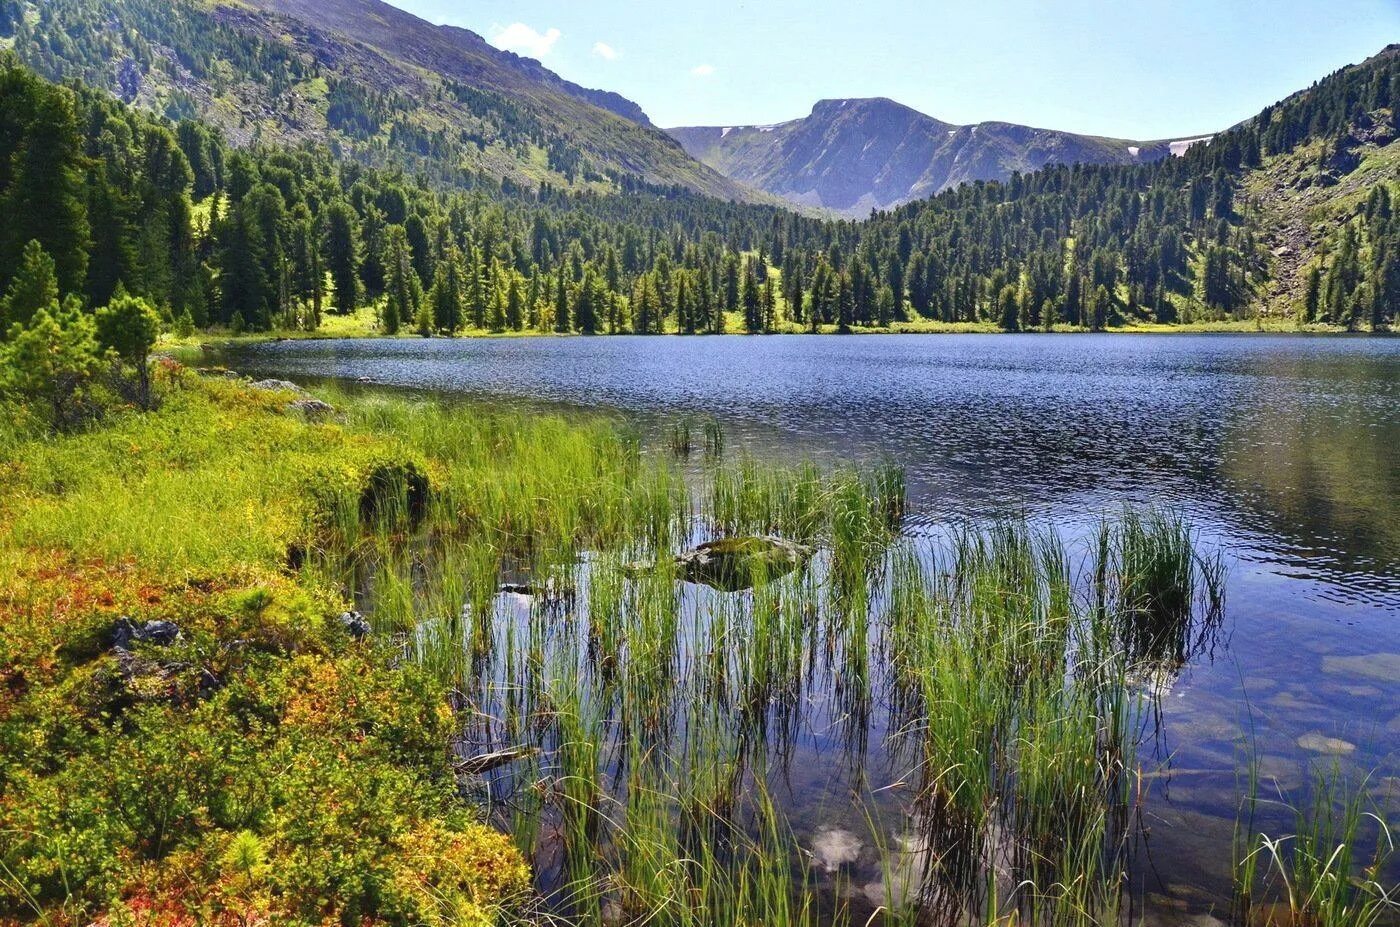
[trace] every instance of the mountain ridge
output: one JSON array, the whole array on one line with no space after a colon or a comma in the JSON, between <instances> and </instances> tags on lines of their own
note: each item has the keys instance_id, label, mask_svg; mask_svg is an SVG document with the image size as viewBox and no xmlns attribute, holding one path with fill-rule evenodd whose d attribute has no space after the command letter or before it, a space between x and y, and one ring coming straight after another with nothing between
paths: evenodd
<instances>
[{"instance_id":1,"label":"mountain ridge","mask_svg":"<svg viewBox=\"0 0 1400 927\"><path fill-rule=\"evenodd\" d=\"M729 177L794 202L854 216L924 198L963 183L978 180L1006 180L1014 172L1026 173L1050 164L1073 163L1114 164L1150 163L1174 153L1175 140L1142 141L1080 134L998 121L961 125L943 121L887 97L821 99L807 116L765 126L691 126L666 129L692 156Z\"/></svg>"}]
</instances>

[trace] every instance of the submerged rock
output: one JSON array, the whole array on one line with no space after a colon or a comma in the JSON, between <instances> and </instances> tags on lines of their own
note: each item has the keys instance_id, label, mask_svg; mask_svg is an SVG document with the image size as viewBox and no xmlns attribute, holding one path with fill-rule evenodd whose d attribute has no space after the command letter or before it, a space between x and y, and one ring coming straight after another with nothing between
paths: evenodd
<instances>
[{"instance_id":1,"label":"submerged rock","mask_svg":"<svg viewBox=\"0 0 1400 927\"><path fill-rule=\"evenodd\" d=\"M116 622L111 635L113 649L130 650L134 643L148 643L158 646L168 646L176 642L182 634L177 625L170 621L162 620L154 620L138 625L125 615Z\"/></svg>"},{"instance_id":2,"label":"submerged rock","mask_svg":"<svg viewBox=\"0 0 1400 927\"><path fill-rule=\"evenodd\" d=\"M1336 675L1357 676L1385 682L1393 682L1400 678L1400 653L1378 653L1369 655L1349 656L1325 656L1322 662L1322 668L1325 673Z\"/></svg>"},{"instance_id":3,"label":"submerged rock","mask_svg":"<svg viewBox=\"0 0 1400 927\"><path fill-rule=\"evenodd\" d=\"M725 591L738 591L786 575L801 566L813 554L810 548L781 538L766 536L750 536L721 539L704 543L679 555L675 561L685 581L707 585Z\"/></svg>"},{"instance_id":4,"label":"submerged rock","mask_svg":"<svg viewBox=\"0 0 1400 927\"><path fill-rule=\"evenodd\" d=\"M843 866L857 862L864 844L853 834L847 830L831 827L821 827L813 837L811 854L814 862L829 873L833 873Z\"/></svg>"},{"instance_id":5,"label":"submerged rock","mask_svg":"<svg viewBox=\"0 0 1400 927\"><path fill-rule=\"evenodd\" d=\"M481 774L519 760L532 757L538 753L538 748L531 746L518 746L458 760L453 764L458 772L468 774Z\"/></svg>"},{"instance_id":6,"label":"submerged rock","mask_svg":"<svg viewBox=\"0 0 1400 927\"><path fill-rule=\"evenodd\" d=\"M1299 737L1296 742L1302 749L1317 753L1336 756L1349 754L1355 751L1356 747L1352 743L1317 732L1310 732Z\"/></svg>"}]
</instances>

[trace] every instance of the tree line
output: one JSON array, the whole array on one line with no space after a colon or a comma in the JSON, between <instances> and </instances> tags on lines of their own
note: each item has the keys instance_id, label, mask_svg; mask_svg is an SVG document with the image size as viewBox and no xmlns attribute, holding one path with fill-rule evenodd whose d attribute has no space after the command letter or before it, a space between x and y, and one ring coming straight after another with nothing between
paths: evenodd
<instances>
[{"instance_id":1,"label":"tree line","mask_svg":"<svg viewBox=\"0 0 1400 927\"><path fill-rule=\"evenodd\" d=\"M624 196L559 190L459 189L401 169L368 166L309 145L234 147L203 123L151 115L80 84L52 85L8 55L0 64L0 209L0 332L11 342L42 313L50 322L137 299L175 331L315 329L326 313L351 313L372 305L383 333L455 334L464 330L635 333L856 329L912 319L993 323L1007 330L1047 329L1061 324L1094 330L1125 321L1240 316L1270 271L1256 212L1240 199L1240 176L1266 158L1322 137L1330 159L1348 154L1358 124L1394 132L1400 107L1400 55L1346 70L1179 157L1144 166L1060 166L1000 183L975 183L860 221L826 221L773 207L731 203L633 181ZM1397 224L1388 191L1382 185L1311 272L1303 310L1309 319L1384 327L1393 321L1397 297Z\"/></svg>"}]
</instances>

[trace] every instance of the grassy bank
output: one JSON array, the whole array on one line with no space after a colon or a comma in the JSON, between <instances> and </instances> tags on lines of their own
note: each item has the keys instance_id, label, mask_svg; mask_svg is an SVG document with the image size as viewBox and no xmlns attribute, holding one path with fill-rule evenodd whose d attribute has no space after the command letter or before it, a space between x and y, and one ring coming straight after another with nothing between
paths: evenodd
<instances>
[{"instance_id":1,"label":"grassy bank","mask_svg":"<svg viewBox=\"0 0 1400 927\"><path fill-rule=\"evenodd\" d=\"M456 724L442 684L413 665L395 666L387 646L357 640L340 625L341 594L289 570L288 554L307 542L337 497L355 500L365 481L402 463L404 450L395 442L335 427L314 428L282 411L288 399L172 373L162 384L163 408L148 415L118 414L88 432L58 439L0 431L0 747L0 923L83 924L254 924L392 923L486 925L526 882L523 860L458 794L446 747Z\"/></svg>"}]
</instances>

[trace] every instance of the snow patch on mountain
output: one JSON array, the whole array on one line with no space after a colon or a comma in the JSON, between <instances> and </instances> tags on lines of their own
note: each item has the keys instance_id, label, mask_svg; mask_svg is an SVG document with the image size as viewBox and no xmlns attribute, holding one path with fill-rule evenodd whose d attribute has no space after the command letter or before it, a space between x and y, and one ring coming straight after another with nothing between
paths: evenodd
<instances>
[{"instance_id":1,"label":"snow patch on mountain","mask_svg":"<svg viewBox=\"0 0 1400 927\"><path fill-rule=\"evenodd\" d=\"M1193 146L1200 143L1209 141L1214 136L1207 136L1199 138L1174 141L1169 143L1169 151L1172 156L1180 157Z\"/></svg>"}]
</instances>

